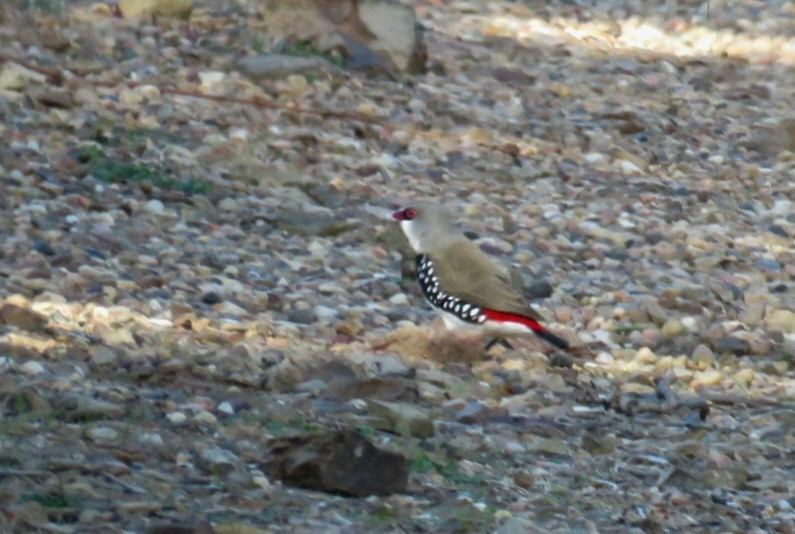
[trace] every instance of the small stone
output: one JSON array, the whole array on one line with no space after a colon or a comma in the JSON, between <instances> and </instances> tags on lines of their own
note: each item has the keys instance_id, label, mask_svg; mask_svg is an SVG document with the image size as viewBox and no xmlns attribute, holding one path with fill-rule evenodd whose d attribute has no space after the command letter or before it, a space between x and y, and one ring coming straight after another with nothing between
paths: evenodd
<instances>
[{"instance_id":1,"label":"small stone","mask_svg":"<svg viewBox=\"0 0 795 534\"><path fill-rule=\"evenodd\" d=\"M738 383L747 386L752 382L756 374L753 368L747 368L739 371L734 374L732 378Z\"/></svg>"},{"instance_id":2,"label":"small stone","mask_svg":"<svg viewBox=\"0 0 795 534\"><path fill-rule=\"evenodd\" d=\"M301 383L296 386L296 391L303 393L308 393L312 395L320 395L329 388L327 382L321 379L313 379Z\"/></svg>"},{"instance_id":3,"label":"small stone","mask_svg":"<svg viewBox=\"0 0 795 534\"><path fill-rule=\"evenodd\" d=\"M204 304L211 305L220 303L223 299L219 293L215 291L208 291L201 296L201 300Z\"/></svg>"},{"instance_id":4,"label":"small stone","mask_svg":"<svg viewBox=\"0 0 795 534\"><path fill-rule=\"evenodd\" d=\"M712 344L713 350L718 353L724 353L740 355L744 355L750 353L750 345L746 340L733 336L722 336L714 340Z\"/></svg>"},{"instance_id":5,"label":"small stone","mask_svg":"<svg viewBox=\"0 0 795 534\"><path fill-rule=\"evenodd\" d=\"M493 408L478 400L470 400L464 407L455 413L455 419L460 422L466 424L483 424L488 423L493 418L507 415L507 411L503 408Z\"/></svg>"},{"instance_id":6,"label":"small stone","mask_svg":"<svg viewBox=\"0 0 795 534\"><path fill-rule=\"evenodd\" d=\"M50 244L46 242L41 240L34 241L33 248L34 250L46 256L55 256L57 253L56 249Z\"/></svg>"},{"instance_id":7,"label":"small stone","mask_svg":"<svg viewBox=\"0 0 795 534\"><path fill-rule=\"evenodd\" d=\"M407 296L403 293L397 293L388 299L390 303L396 306L404 306L409 304L409 300Z\"/></svg>"},{"instance_id":8,"label":"small stone","mask_svg":"<svg viewBox=\"0 0 795 534\"><path fill-rule=\"evenodd\" d=\"M91 358L91 363L97 366L107 366L115 364L118 360L118 354L112 348L105 346L100 346L95 349Z\"/></svg>"},{"instance_id":9,"label":"small stone","mask_svg":"<svg viewBox=\"0 0 795 534\"><path fill-rule=\"evenodd\" d=\"M693 380L691 383L691 387L696 387L699 385L711 386L720 383L724 377L723 373L713 369L695 373L693 376Z\"/></svg>"},{"instance_id":10,"label":"small stone","mask_svg":"<svg viewBox=\"0 0 795 534\"><path fill-rule=\"evenodd\" d=\"M677 318L667 320L661 329L661 333L664 338L672 338L680 336L686 332L685 326L681 320Z\"/></svg>"},{"instance_id":11,"label":"small stone","mask_svg":"<svg viewBox=\"0 0 795 534\"><path fill-rule=\"evenodd\" d=\"M307 308L292 309L287 315L287 319L291 322L299 324L313 324L316 320L316 316L314 310Z\"/></svg>"},{"instance_id":12,"label":"small stone","mask_svg":"<svg viewBox=\"0 0 795 534\"><path fill-rule=\"evenodd\" d=\"M571 307L567 306L560 306L555 309L554 313L556 320L561 323L567 323L571 321L573 316L573 312Z\"/></svg>"},{"instance_id":13,"label":"small stone","mask_svg":"<svg viewBox=\"0 0 795 534\"><path fill-rule=\"evenodd\" d=\"M235 411L234 406L230 402L224 401L219 403L216 409L220 413L226 415L234 415Z\"/></svg>"},{"instance_id":14,"label":"small stone","mask_svg":"<svg viewBox=\"0 0 795 534\"><path fill-rule=\"evenodd\" d=\"M187 417L185 413L179 412L171 412L166 415L166 417L170 423L178 425L183 424L187 421Z\"/></svg>"},{"instance_id":15,"label":"small stone","mask_svg":"<svg viewBox=\"0 0 795 534\"><path fill-rule=\"evenodd\" d=\"M21 366L19 370L28 375L32 376L37 375L42 373L46 370L44 366L40 363L36 361L28 361Z\"/></svg>"},{"instance_id":16,"label":"small stone","mask_svg":"<svg viewBox=\"0 0 795 534\"><path fill-rule=\"evenodd\" d=\"M152 199L144 204L143 209L149 213L158 215L164 213L165 209L163 202L157 199Z\"/></svg>"},{"instance_id":17,"label":"small stone","mask_svg":"<svg viewBox=\"0 0 795 534\"><path fill-rule=\"evenodd\" d=\"M227 474L235 468L237 461L237 457L231 452L225 449L213 446L209 446L201 449L197 457L197 463L202 470L211 475L222 475Z\"/></svg>"},{"instance_id":18,"label":"small stone","mask_svg":"<svg viewBox=\"0 0 795 534\"><path fill-rule=\"evenodd\" d=\"M144 446L161 447L164 443L163 438L157 433L141 433L138 438L138 443Z\"/></svg>"},{"instance_id":19,"label":"small stone","mask_svg":"<svg viewBox=\"0 0 795 534\"><path fill-rule=\"evenodd\" d=\"M194 421L203 424L214 425L218 423L216 416L210 412L206 410L202 410L194 416Z\"/></svg>"},{"instance_id":20,"label":"small stone","mask_svg":"<svg viewBox=\"0 0 795 534\"><path fill-rule=\"evenodd\" d=\"M221 200L218 204L218 209L225 211L232 211L238 209L239 204L236 198L228 197Z\"/></svg>"},{"instance_id":21,"label":"small stone","mask_svg":"<svg viewBox=\"0 0 795 534\"><path fill-rule=\"evenodd\" d=\"M780 310L771 310L766 313L764 320L765 324L772 330L793 334L795 334L795 312L788 310L778 309Z\"/></svg>"},{"instance_id":22,"label":"small stone","mask_svg":"<svg viewBox=\"0 0 795 534\"><path fill-rule=\"evenodd\" d=\"M552 294L554 289L551 283L545 280L537 281L528 284L524 291L524 295L529 299L544 299L550 297Z\"/></svg>"},{"instance_id":23,"label":"small stone","mask_svg":"<svg viewBox=\"0 0 795 534\"><path fill-rule=\"evenodd\" d=\"M643 347L639 349L635 355L634 359L640 363L649 364L655 364L657 361L657 357L653 351L647 347Z\"/></svg>"},{"instance_id":24,"label":"small stone","mask_svg":"<svg viewBox=\"0 0 795 534\"><path fill-rule=\"evenodd\" d=\"M712 350L707 346L703 344L699 344L694 350L691 356L691 358L694 362L699 364L704 367L708 367L711 366L714 358Z\"/></svg>"},{"instance_id":25,"label":"small stone","mask_svg":"<svg viewBox=\"0 0 795 534\"><path fill-rule=\"evenodd\" d=\"M118 432L112 428L104 427L95 427L87 430L87 436L93 441L99 443L107 443L115 441L118 437Z\"/></svg>"},{"instance_id":26,"label":"small stone","mask_svg":"<svg viewBox=\"0 0 795 534\"><path fill-rule=\"evenodd\" d=\"M319 322L328 323L332 322L338 318L339 313L336 309L329 307L320 305L316 305L313 310L315 316Z\"/></svg>"}]
</instances>

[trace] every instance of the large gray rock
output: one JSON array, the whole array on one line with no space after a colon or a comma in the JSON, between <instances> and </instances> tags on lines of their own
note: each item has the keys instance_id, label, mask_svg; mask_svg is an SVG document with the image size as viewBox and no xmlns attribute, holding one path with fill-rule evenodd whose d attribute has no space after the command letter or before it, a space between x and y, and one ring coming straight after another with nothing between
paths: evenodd
<instances>
[{"instance_id":1,"label":"large gray rock","mask_svg":"<svg viewBox=\"0 0 795 534\"><path fill-rule=\"evenodd\" d=\"M408 462L406 457L399 453L380 449L358 433L346 430L272 439L269 444L270 460L268 465L271 476L288 484L305 488L360 497L372 495L386 495L406 491L408 482Z\"/></svg>"},{"instance_id":2,"label":"large gray rock","mask_svg":"<svg viewBox=\"0 0 795 534\"><path fill-rule=\"evenodd\" d=\"M420 27L417 23L416 16L412 8L392 0L365 0L359 2L359 17L364 25L375 38L368 44L371 49L389 61L398 72L416 73L423 72L425 67L426 53Z\"/></svg>"}]
</instances>

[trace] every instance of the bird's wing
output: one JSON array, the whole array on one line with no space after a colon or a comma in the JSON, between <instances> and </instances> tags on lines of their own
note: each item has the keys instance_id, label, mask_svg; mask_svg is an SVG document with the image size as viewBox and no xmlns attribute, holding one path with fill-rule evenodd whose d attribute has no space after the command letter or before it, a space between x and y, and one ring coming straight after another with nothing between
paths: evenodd
<instances>
[{"instance_id":1,"label":"bird's wing","mask_svg":"<svg viewBox=\"0 0 795 534\"><path fill-rule=\"evenodd\" d=\"M505 270L501 269L476 245L468 240L463 239L448 246L442 253L444 261L431 257L441 290L462 300L478 307L520 315L538 320L543 319L527 303L521 293L512 287L511 278Z\"/></svg>"}]
</instances>

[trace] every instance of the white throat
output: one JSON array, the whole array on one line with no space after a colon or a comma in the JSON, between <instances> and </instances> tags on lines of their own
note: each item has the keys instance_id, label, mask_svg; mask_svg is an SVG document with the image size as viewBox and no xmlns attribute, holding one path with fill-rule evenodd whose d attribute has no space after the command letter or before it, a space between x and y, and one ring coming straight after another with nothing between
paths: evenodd
<instances>
[{"instance_id":1,"label":"white throat","mask_svg":"<svg viewBox=\"0 0 795 534\"><path fill-rule=\"evenodd\" d=\"M415 252L420 253L421 251L421 241L419 233L415 224L414 224L409 220L400 221L400 225L403 232L406 236L411 246Z\"/></svg>"}]
</instances>

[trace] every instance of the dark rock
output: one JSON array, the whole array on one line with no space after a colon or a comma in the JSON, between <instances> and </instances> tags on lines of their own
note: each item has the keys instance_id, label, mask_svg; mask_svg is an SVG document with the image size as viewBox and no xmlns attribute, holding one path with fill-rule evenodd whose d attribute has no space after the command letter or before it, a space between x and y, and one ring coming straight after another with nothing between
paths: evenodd
<instances>
[{"instance_id":1,"label":"dark rock","mask_svg":"<svg viewBox=\"0 0 795 534\"><path fill-rule=\"evenodd\" d=\"M91 257L102 260L106 260L107 258L105 254L101 251L91 247L86 247L83 249L86 254Z\"/></svg>"},{"instance_id":2,"label":"dark rock","mask_svg":"<svg viewBox=\"0 0 795 534\"><path fill-rule=\"evenodd\" d=\"M787 238L789 237L789 234L786 229L779 225L775 224L771 224L768 228L770 232L776 235Z\"/></svg>"},{"instance_id":3,"label":"dark rock","mask_svg":"<svg viewBox=\"0 0 795 534\"><path fill-rule=\"evenodd\" d=\"M34 250L46 256L55 256L57 253L55 249L50 244L40 240L34 242L33 247Z\"/></svg>"},{"instance_id":4,"label":"dark rock","mask_svg":"<svg viewBox=\"0 0 795 534\"><path fill-rule=\"evenodd\" d=\"M727 353L731 354L742 355L750 353L751 349L750 345L747 340L732 336L722 336L724 337L719 337L712 342L712 349L718 353Z\"/></svg>"},{"instance_id":5,"label":"dark rock","mask_svg":"<svg viewBox=\"0 0 795 534\"><path fill-rule=\"evenodd\" d=\"M553 286L547 281L543 280L534 282L528 285L524 292L525 297L529 299L541 299L550 297L553 292Z\"/></svg>"},{"instance_id":6,"label":"dark rock","mask_svg":"<svg viewBox=\"0 0 795 534\"><path fill-rule=\"evenodd\" d=\"M219 303L223 300L221 296L218 292L213 291L209 291L202 295L201 300L204 304L212 305Z\"/></svg>"},{"instance_id":7,"label":"dark rock","mask_svg":"<svg viewBox=\"0 0 795 534\"><path fill-rule=\"evenodd\" d=\"M358 433L348 430L343 430L297 436L277 438L270 441L268 447L271 458L268 464L270 475L290 485L358 497L373 495L386 495L406 491L408 483L408 460L403 454L380 449Z\"/></svg>"},{"instance_id":8,"label":"dark rock","mask_svg":"<svg viewBox=\"0 0 795 534\"><path fill-rule=\"evenodd\" d=\"M175 523L166 523L153 525L146 530L146 534L213 534L216 532L209 523L202 521L198 522L186 521L185 522Z\"/></svg>"},{"instance_id":9,"label":"dark rock","mask_svg":"<svg viewBox=\"0 0 795 534\"><path fill-rule=\"evenodd\" d=\"M313 310L308 308L300 308L298 309L294 309L287 313L287 317L290 322L301 324L311 324L315 322L316 316Z\"/></svg>"},{"instance_id":10,"label":"dark rock","mask_svg":"<svg viewBox=\"0 0 795 534\"><path fill-rule=\"evenodd\" d=\"M492 408L480 401L476 400L471 400L461 409L455 415L455 419L460 422L466 424L485 424L495 418L505 417L508 412L502 408Z\"/></svg>"}]
</instances>

